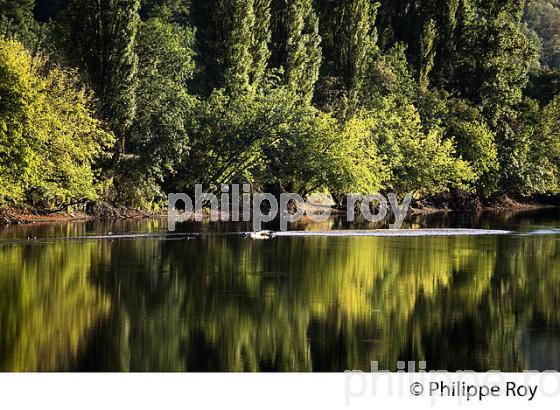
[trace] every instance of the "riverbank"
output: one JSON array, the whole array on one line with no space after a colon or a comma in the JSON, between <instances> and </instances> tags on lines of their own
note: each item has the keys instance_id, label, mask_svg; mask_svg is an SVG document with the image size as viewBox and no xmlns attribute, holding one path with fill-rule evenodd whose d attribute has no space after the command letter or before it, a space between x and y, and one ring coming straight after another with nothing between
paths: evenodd
<instances>
[{"instance_id":1,"label":"riverbank","mask_svg":"<svg viewBox=\"0 0 560 410\"><path fill-rule=\"evenodd\" d=\"M484 199L478 196L474 196L461 191L452 191L413 201L411 207L414 212L420 213L429 212L440 212L459 211L463 212L470 211L493 211L533 209L560 206L560 197L556 196L537 196L529 198L521 197L513 197L506 195L497 196L491 199Z\"/></svg>"},{"instance_id":2,"label":"riverbank","mask_svg":"<svg viewBox=\"0 0 560 410\"><path fill-rule=\"evenodd\" d=\"M560 205L557 198L543 198L528 200L517 200L504 196L490 202L484 202L480 200L466 197L459 195L447 194L412 202L409 213L413 216L426 214L460 212L504 211L511 210L526 210L555 207ZM42 211L29 209L25 210L13 208L0 209L0 225L7 225L28 224L96 220L135 219L151 219L167 217L167 213L163 212L152 213L129 209L112 210L108 213L89 213L81 211L66 212L62 211L54 212ZM341 213L342 209L331 209L333 214Z\"/></svg>"},{"instance_id":3,"label":"riverbank","mask_svg":"<svg viewBox=\"0 0 560 410\"><path fill-rule=\"evenodd\" d=\"M145 219L166 217L166 213L152 213L142 212L135 210L123 210L109 214L91 214L83 211L65 212L51 212L31 210L22 210L10 208L0 209L0 226L5 225L31 224L76 221L82 221L104 219Z\"/></svg>"}]
</instances>

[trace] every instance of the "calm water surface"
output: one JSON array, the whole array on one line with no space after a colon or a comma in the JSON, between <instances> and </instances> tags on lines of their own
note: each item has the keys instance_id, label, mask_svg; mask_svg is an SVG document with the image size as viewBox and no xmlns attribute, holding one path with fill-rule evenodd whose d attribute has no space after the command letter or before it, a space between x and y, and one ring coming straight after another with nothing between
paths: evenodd
<instances>
[{"instance_id":1,"label":"calm water surface","mask_svg":"<svg viewBox=\"0 0 560 410\"><path fill-rule=\"evenodd\" d=\"M398 360L426 360L430 369L504 370L502 371L560 369L560 211L550 209L517 213L435 215L410 220L406 228L474 228L511 230L522 235L466 237L283 237L268 241L248 240L227 232L245 231L248 227L229 224L185 224L181 231L205 233L197 239L164 236L118 239L83 239L88 235L166 233L166 221L90 222L8 227L0 230L0 371L343 371L347 369L369 370L371 361L379 361L382 368L395 369ZM293 229L367 229L367 225L348 225L334 219L321 225L298 226Z\"/></svg>"}]
</instances>

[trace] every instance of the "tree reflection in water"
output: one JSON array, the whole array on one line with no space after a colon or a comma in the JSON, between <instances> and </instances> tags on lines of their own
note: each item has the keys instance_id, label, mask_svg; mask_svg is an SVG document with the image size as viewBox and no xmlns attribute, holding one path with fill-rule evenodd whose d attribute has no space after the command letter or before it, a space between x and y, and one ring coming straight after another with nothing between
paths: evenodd
<instances>
[{"instance_id":1,"label":"tree reflection in water","mask_svg":"<svg viewBox=\"0 0 560 410\"><path fill-rule=\"evenodd\" d=\"M429 368L508 371L559 366L551 357L558 354L560 343L560 240L555 235L518 237L396 238L281 238L264 242L224 236L211 236L195 240L136 240L57 242L35 245L7 245L0 247L0 332L0 370L201 371L342 371L346 369L369 369L371 361L379 361L382 368L395 369L398 360L427 360Z\"/></svg>"}]
</instances>

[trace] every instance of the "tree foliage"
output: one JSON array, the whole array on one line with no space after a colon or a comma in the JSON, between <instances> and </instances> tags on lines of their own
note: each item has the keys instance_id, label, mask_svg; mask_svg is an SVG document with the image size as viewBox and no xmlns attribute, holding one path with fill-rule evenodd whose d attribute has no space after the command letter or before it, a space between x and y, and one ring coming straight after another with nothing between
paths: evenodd
<instances>
[{"instance_id":1,"label":"tree foliage","mask_svg":"<svg viewBox=\"0 0 560 410\"><path fill-rule=\"evenodd\" d=\"M67 49L66 53L86 74L100 102L100 113L117 136L117 143L114 151L117 159L125 152L126 137L134 120L136 112L136 102L135 98L138 79L137 70L138 58L135 52L135 44L139 21L139 0L73 0L62 24L69 24L67 35L60 39L64 43L63 47Z\"/></svg>"},{"instance_id":2,"label":"tree foliage","mask_svg":"<svg viewBox=\"0 0 560 410\"><path fill-rule=\"evenodd\" d=\"M377 31L375 26L378 4L373 3L369 0L349 0L343 1L323 0L318 2L318 8L321 21L320 30L322 41L323 59L321 71L321 87L322 95L319 103L328 104L329 94L339 91L343 93L342 97L349 99L352 105L358 104L363 94L369 91L365 86L368 69L373 58L379 51L377 45Z\"/></svg>"},{"instance_id":3,"label":"tree foliage","mask_svg":"<svg viewBox=\"0 0 560 410\"><path fill-rule=\"evenodd\" d=\"M17 204L26 199L39 206L49 208L72 203L73 201L96 198L99 192L98 177L93 166L113 140L113 136L102 129L103 125L93 117L90 94L80 86L75 73L51 64L43 57L32 57L19 42L7 40L0 40L0 151L0 204Z\"/></svg>"},{"instance_id":4,"label":"tree foliage","mask_svg":"<svg viewBox=\"0 0 560 410\"><path fill-rule=\"evenodd\" d=\"M540 42L541 50L541 55L540 57L541 63L551 68L560 68L560 4L554 0L535 0L528 3L524 18L528 30L536 35Z\"/></svg>"},{"instance_id":5,"label":"tree foliage","mask_svg":"<svg viewBox=\"0 0 560 410\"><path fill-rule=\"evenodd\" d=\"M152 18L142 23L139 30L136 51L138 58L138 87L136 93L137 112L131 129L127 153L132 156L124 166L124 171L131 171L132 175L147 183L151 181L161 185L174 171L176 166L189 148L189 139L186 128L193 100L192 96L188 94L187 84L193 77L195 68L193 46L193 32L158 18Z\"/></svg>"},{"instance_id":6,"label":"tree foliage","mask_svg":"<svg viewBox=\"0 0 560 410\"><path fill-rule=\"evenodd\" d=\"M284 75L284 82L305 101L309 102L313 97L321 63L322 53L320 45L321 41L319 33L319 21L312 0L273 0L271 4L272 16L271 31L272 35L271 42L271 67L281 70Z\"/></svg>"},{"instance_id":7,"label":"tree foliage","mask_svg":"<svg viewBox=\"0 0 560 410\"><path fill-rule=\"evenodd\" d=\"M43 58L40 71L19 71L20 77L41 78L16 92L14 82L2 84L7 95L23 95L25 105L2 104L5 115L2 179L7 182L3 201L29 201L28 191L41 177L36 158L40 144L33 145L23 130L45 127L28 107L40 106L49 78L62 77L68 91L92 88L96 99L83 92L81 104L100 130L105 126L117 137L112 162L104 161L98 170L96 152L82 162L88 182L95 171L108 181L106 194L113 202L148 207L163 199L165 191L189 190L197 182L212 190L235 181L244 181L266 190L294 190L301 193L381 190L414 191L419 196L459 189L488 199L499 194L524 195L547 194L558 192L557 116L558 82L557 0L290 0L74 0L62 1L0 0L0 29L12 59L17 47L32 60ZM74 195L61 193L78 189L64 179L52 179L48 189L59 203ZM50 147L57 154L44 160L67 162L64 130L48 137L62 147ZM82 122L63 110L55 115L73 122L56 127L72 129ZM84 188L83 197L95 197L95 192ZM27 140L20 148L8 141ZM3 61L7 73L16 68ZM81 125L88 133L96 127Z\"/></svg>"}]
</instances>

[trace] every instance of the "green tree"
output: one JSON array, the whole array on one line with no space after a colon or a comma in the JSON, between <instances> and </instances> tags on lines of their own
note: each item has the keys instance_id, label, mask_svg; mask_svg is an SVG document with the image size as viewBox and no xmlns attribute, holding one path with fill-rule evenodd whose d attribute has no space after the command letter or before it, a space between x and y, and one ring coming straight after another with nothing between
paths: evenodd
<instances>
[{"instance_id":1,"label":"green tree","mask_svg":"<svg viewBox=\"0 0 560 410\"><path fill-rule=\"evenodd\" d=\"M458 49L461 41L462 31L472 16L473 0L383 0L379 9L380 18L381 42L383 47L388 48L398 42L405 42L407 46L407 57L418 79L423 87L432 80L436 86L444 86L454 74Z\"/></svg>"},{"instance_id":2,"label":"green tree","mask_svg":"<svg viewBox=\"0 0 560 410\"><path fill-rule=\"evenodd\" d=\"M182 25L188 25L191 21L191 0L141 0L141 8L140 12L142 19L158 18L167 22Z\"/></svg>"},{"instance_id":3,"label":"green tree","mask_svg":"<svg viewBox=\"0 0 560 410\"><path fill-rule=\"evenodd\" d=\"M254 6L255 20L252 32L252 41L250 54L253 56L253 61L251 73L251 81L254 87L260 87L265 79L271 53L270 51L271 33L270 29L271 19L271 0L255 0Z\"/></svg>"},{"instance_id":4,"label":"green tree","mask_svg":"<svg viewBox=\"0 0 560 410\"><path fill-rule=\"evenodd\" d=\"M537 0L528 2L524 17L524 21L527 25L529 30L536 34L542 43L542 47L540 59L542 64L552 68L556 68L560 67L560 4L554 2L550 0Z\"/></svg>"},{"instance_id":5,"label":"green tree","mask_svg":"<svg viewBox=\"0 0 560 410\"><path fill-rule=\"evenodd\" d=\"M437 35L437 30L435 21L431 19L425 24L420 43L420 62L419 85L422 90L427 90L430 84L429 76L434 67L435 53L435 43Z\"/></svg>"},{"instance_id":6,"label":"green tree","mask_svg":"<svg viewBox=\"0 0 560 410\"><path fill-rule=\"evenodd\" d=\"M193 12L195 21L198 28L197 35L197 43L199 60L202 69L201 74L202 91L206 94L215 89L225 88L231 93L245 92L250 90L252 83L252 78L260 80L263 72L263 63L266 58L266 51L263 47L263 43L267 43L266 28L266 4L252 0L215 0L209 1L195 0L193 4ZM260 21L256 22L255 5L259 15ZM257 28L266 30L256 33Z\"/></svg>"},{"instance_id":7,"label":"green tree","mask_svg":"<svg viewBox=\"0 0 560 410\"><path fill-rule=\"evenodd\" d=\"M422 126L420 114L411 102L406 104L392 97L386 97L377 101L377 106L370 111L371 120L373 124L372 133L383 162L389 171L388 176L383 185L385 189L402 194L414 192L418 198L428 194L434 194L446 191L452 188L463 190L469 190L470 185L475 181L476 177L469 163L457 157L454 138L444 138L444 130L436 125L424 130Z\"/></svg>"},{"instance_id":8,"label":"green tree","mask_svg":"<svg viewBox=\"0 0 560 410\"><path fill-rule=\"evenodd\" d=\"M280 127L290 123L296 111L296 106L293 96L282 89L268 88L258 93L251 92L232 95L224 90L218 90L212 93L209 98L198 100L188 116L189 151L185 157L177 174L169 184L177 189L190 190L197 184L202 184L206 188L216 189L221 184L226 184L238 179L254 180L249 170L262 159L263 146L274 140Z\"/></svg>"},{"instance_id":9,"label":"green tree","mask_svg":"<svg viewBox=\"0 0 560 410\"><path fill-rule=\"evenodd\" d=\"M13 20L15 24L20 24L22 25L27 23L33 19L33 11L35 4L35 0L0 0L0 14L1 18L5 18Z\"/></svg>"},{"instance_id":10,"label":"green tree","mask_svg":"<svg viewBox=\"0 0 560 410\"><path fill-rule=\"evenodd\" d=\"M283 70L285 83L305 101L309 102L313 97L316 84L318 80L322 56L321 47L321 39L319 33L319 21L311 0L272 0L272 45L271 68Z\"/></svg>"},{"instance_id":11,"label":"green tree","mask_svg":"<svg viewBox=\"0 0 560 410\"><path fill-rule=\"evenodd\" d=\"M472 182L477 194L487 197L498 192L499 166L495 132L491 130L481 110L467 100L454 97L443 91L431 90L423 93L419 101L419 107L422 119L423 128L428 129L435 126L444 130L444 139L451 139L455 142L456 153L459 157L469 162L475 178Z\"/></svg>"},{"instance_id":12,"label":"green tree","mask_svg":"<svg viewBox=\"0 0 560 410\"><path fill-rule=\"evenodd\" d=\"M35 0L0 0L0 36L16 39L29 47L37 48L40 38L40 27L34 19L34 14Z\"/></svg>"},{"instance_id":13,"label":"green tree","mask_svg":"<svg viewBox=\"0 0 560 410\"><path fill-rule=\"evenodd\" d=\"M126 138L136 114L136 105L137 69L138 58L135 52L135 43L139 22L139 0L93 0L75 1L70 5L69 14L63 14L61 18L69 20L70 30L60 41L67 43L67 55L71 56L71 60L84 69L101 104L101 113L117 136L117 143L115 149L115 161L119 160L125 152Z\"/></svg>"},{"instance_id":14,"label":"green tree","mask_svg":"<svg viewBox=\"0 0 560 410\"><path fill-rule=\"evenodd\" d=\"M523 31L520 24L521 17L516 2L490 2L479 8L480 18L471 22L465 30L461 52L462 58L458 62L460 75L454 81L453 85L475 104L480 105L491 129L495 132L501 173L500 184L502 190L508 192L524 191L522 182L524 178L521 164L525 164L526 153L529 149L529 142L524 132L524 127L518 115L518 106L523 100L523 91L528 83L530 70L535 67L537 55L536 50Z\"/></svg>"},{"instance_id":15,"label":"green tree","mask_svg":"<svg viewBox=\"0 0 560 410\"><path fill-rule=\"evenodd\" d=\"M560 68L552 70L545 68L540 70L534 70L531 74L529 83L526 91L526 95L537 100L543 106L551 102L560 89Z\"/></svg>"},{"instance_id":16,"label":"green tree","mask_svg":"<svg viewBox=\"0 0 560 410\"><path fill-rule=\"evenodd\" d=\"M373 140L371 123L367 117L358 115L341 123L331 116L310 107L300 113L289 126L282 129L272 144L267 144L264 148L263 166L256 175L256 179L267 185L271 185L282 191L297 192L304 196L317 192L345 193L350 192L368 194L379 190L386 174L386 170L378 153L376 145Z\"/></svg>"},{"instance_id":17,"label":"green tree","mask_svg":"<svg viewBox=\"0 0 560 410\"><path fill-rule=\"evenodd\" d=\"M194 98L188 92L187 84L193 77L195 68L193 47L194 39L193 30L165 22L158 18L152 18L141 23L136 44L136 53L139 59L138 66L138 87L136 93L137 113L129 134L129 157L119 170L127 175L129 190L120 189L121 197L124 202L134 200L140 205L149 203L155 197L162 197L159 187L174 173L178 164L189 147L186 126Z\"/></svg>"},{"instance_id":18,"label":"green tree","mask_svg":"<svg viewBox=\"0 0 560 410\"><path fill-rule=\"evenodd\" d=\"M342 93L348 97L354 106L360 100L372 55L376 55L379 51L377 47L377 32L375 25L378 4L368 0L347 0L343 1L323 0L316 3L320 18L320 32L322 40L323 60L321 71L322 82L321 86L323 94ZM340 88L340 90L331 90L332 86ZM332 83L331 87L327 82ZM328 98L327 94L323 98Z\"/></svg>"},{"instance_id":19,"label":"green tree","mask_svg":"<svg viewBox=\"0 0 560 410\"><path fill-rule=\"evenodd\" d=\"M560 129L558 125L560 122L560 95L557 95L551 102L542 109L539 108L536 102L532 102L532 111L534 124L530 130L529 171L529 184L527 184L531 189L530 193L535 193L558 194L560 191Z\"/></svg>"},{"instance_id":20,"label":"green tree","mask_svg":"<svg viewBox=\"0 0 560 410\"><path fill-rule=\"evenodd\" d=\"M112 136L103 130L102 124L95 119L91 106L91 97L79 84L75 73L52 64L42 57L31 57L19 42L0 40L0 99L3 103L0 110L0 204L21 204L26 201L39 207L48 208L68 205L72 203L96 198L99 192L98 177L94 169L95 163L103 154L104 150L113 140Z\"/></svg>"},{"instance_id":21,"label":"green tree","mask_svg":"<svg viewBox=\"0 0 560 410\"><path fill-rule=\"evenodd\" d=\"M366 118L354 118L342 124L331 116L301 102L294 91L288 86L269 85L260 93L249 93L232 97L222 91L217 91L208 99L197 103L191 117L193 122L187 131L191 142L189 151L177 174L173 187L191 190L196 182L215 190L220 185L242 180L251 181L262 189L272 187L305 195L319 190L369 192L381 187L383 164L378 156L370 125Z\"/></svg>"}]
</instances>

